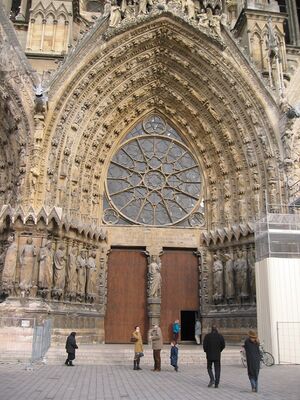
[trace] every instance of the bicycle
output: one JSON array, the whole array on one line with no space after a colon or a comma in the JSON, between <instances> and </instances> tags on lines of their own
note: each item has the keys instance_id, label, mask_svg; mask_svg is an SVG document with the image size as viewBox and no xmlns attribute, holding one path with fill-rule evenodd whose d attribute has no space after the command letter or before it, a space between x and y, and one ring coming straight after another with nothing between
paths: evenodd
<instances>
[{"instance_id":1,"label":"bicycle","mask_svg":"<svg viewBox=\"0 0 300 400\"><path fill-rule=\"evenodd\" d=\"M269 367L274 365L275 361L274 362L274 358L272 354L264 350L263 344L261 344L260 347L261 362L265 365Z\"/></svg>"},{"instance_id":2,"label":"bicycle","mask_svg":"<svg viewBox=\"0 0 300 400\"><path fill-rule=\"evenodd\" d=\"M275 362L272 354L264 350L263 344L262 346L261 344L259 348L260 350L260 366L262 367L264 363L264 365L269 367L274 365ZM247 362L245 349L242 346L242 349L240 351L241 356L241 360L243 367L247 368Z\"/></svg>"}]
</instances>

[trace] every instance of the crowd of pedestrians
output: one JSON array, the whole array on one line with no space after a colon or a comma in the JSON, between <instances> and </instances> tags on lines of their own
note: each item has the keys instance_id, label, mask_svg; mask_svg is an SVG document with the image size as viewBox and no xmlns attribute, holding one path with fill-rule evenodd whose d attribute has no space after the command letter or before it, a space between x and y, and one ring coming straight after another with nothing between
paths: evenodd
<instances>
[{"instance_id":1,"label":"crowd of pedestrians","mask_svg":"<svg viewBox=\"0 0 300 400\"><path fill-rule=\"evenodd\" d=\"M221 372L221 354L225 347L225 342L224 338L218 331L216 325L212 325L211 332L205 335L203 342L203 349L206 354L207 364L207 369L209 377L208 387L219 388ZM258 391L258 378L260 367L260 353L258 337L254 331L250 330L244 344L247 362L247 371L253 393ZM150 330L148 335L150 340L153 352L154 366L152 371L157 372L161 372L161 352L163 345L163 338L161 329L156 323ZM133 370L141 370L140 361L144 355L142 334L139 326L136 326L132 332L131 341L134 345L134 351ZM180 324L178 319L172 325L172 331L173 339L171 343L170 354L170 364L174 369L178 373L178 355L179 357L178 341L180 330ZM76 332L71 332L66 341L66 351L68 356L65 362L66 366L75 366L72 362L75 358L75 352L78 347L76 343ZM201 339L201 324L197 318L195 326L195 335L196 343L200 345Z\"/></svg>"}]
</instances>

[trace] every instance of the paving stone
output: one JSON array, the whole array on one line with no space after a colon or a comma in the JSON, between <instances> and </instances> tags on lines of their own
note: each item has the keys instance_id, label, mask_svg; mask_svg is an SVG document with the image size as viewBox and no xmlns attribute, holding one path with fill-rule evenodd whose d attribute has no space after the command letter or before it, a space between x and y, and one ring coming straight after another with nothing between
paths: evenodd
<instances>
[{"instance_id":1,"label":"paving stone","mask_svg":"<svg viewBox=\"0 0 300 400\"><path fill-rule=\"evenodd\" d=\"M300 365L264 367L260 372L259 387L259 394L251 393L246 369L239 365L223 366L221 373L221 381L218 389L207 387L208 378L205 366L185 365L180 367L179 373L174 372L171 366L166 366L160 373L152 372L149 365L142 366L142 371L133 371L130 366L82 365L77 365L73 368L64 366L44 365L34 366L33 371L25 370L24 366L18 365L0 365L0 400L7 400L30 400L122 400L151 400L193 400L197 399L206 400L246 400L250 399L267 400L300 400Z\"/></svg>"}]
</instances>

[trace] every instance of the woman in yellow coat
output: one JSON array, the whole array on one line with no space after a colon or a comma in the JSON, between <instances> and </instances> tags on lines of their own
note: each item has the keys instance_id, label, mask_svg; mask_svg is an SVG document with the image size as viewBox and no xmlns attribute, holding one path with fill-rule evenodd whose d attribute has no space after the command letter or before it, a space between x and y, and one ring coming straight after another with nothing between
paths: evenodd
<instances>
[{"instance_id":1,"label":"woman in yellow coat","mask_svg":"<svg viewBox=\"0 0 300 400\"><path fill-rule=\"evenodd\" d=\"M139 326L136 326L132 336L134 339L135 346L134 349L134 370L141 370L140 366L140 358L144 355L143 352L143 344L142 337Z\"/></svg>"}]
</instances>

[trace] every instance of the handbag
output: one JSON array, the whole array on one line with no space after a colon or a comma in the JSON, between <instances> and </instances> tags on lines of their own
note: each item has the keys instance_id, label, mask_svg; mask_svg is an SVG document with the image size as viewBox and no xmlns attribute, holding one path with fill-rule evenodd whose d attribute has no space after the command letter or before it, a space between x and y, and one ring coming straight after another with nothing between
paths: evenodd
<instances>
[{"instance_id":1,"label":"handbag","mask_svg":"<svg viewBox=\"0 0 300 400\"><path fill-rule=\"evenodd\" d=\"M130 340L131 343L134 343L138 341L138 339L133 336L132 336Z\"/></svg>"},{"instance_id":2,"label":"handbag","mask_svg":"<svg viewBox=\"0 0 300 400\"><path fill-rule=\"evenodd\" d=\"M144 356L144 353L142 352L138 352L140 353L137 353L139 357L140 358Z\"/></svg>"}]
</instances>

